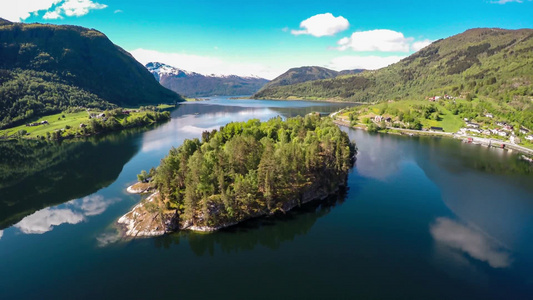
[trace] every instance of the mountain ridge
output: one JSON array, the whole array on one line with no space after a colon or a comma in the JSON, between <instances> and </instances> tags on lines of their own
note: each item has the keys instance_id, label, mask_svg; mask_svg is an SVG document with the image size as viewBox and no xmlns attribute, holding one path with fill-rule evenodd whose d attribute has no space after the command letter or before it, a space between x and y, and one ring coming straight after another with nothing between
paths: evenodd
<instances>
[{"instance_id":1,"label":"mountain ridge","mask_svg":"<svg viewBox=\"0 0 533 300\"><path fill-rule=\"evenodd\" d=\"M523 97L533 96L533 89L531 85L533 81L533 29L510 30L497 28L474 28L448 38L439 40L395 64L381 69L329 79L317 80L265 89L255 94L253 98L264 99L287 99L330 100L353 102L375 102L388 100L421 99L441 94L453 94L457 96L480 95L504 101L521 101L522 105L527 105Z\"/></svg>"},{"instance_id":2,"label":"mountain ridge","mask_svg":"<svg viewBox=\"0 0 533 300\"><path fill-rule=\"evenodd\" d=\"M0 127L11 126L34 117L58 112L73 107L111 108L117 106L133 106L184 101L182 97L158 84L150 73L127 52L113 43L101 31L72 25L56 25L36 23L26 24L0 20Z\"/></svg>"},{"instance_id":3,"label":"mountain ridge","mask_svg":"<svg viewBox=\"0 0 533 300\"><path fill-rule=\"evenodd\" d=\"M188 71L159 62L148 62L145 66L160 83L165 87L178 93L191 97L204 97L218 95L231 96L246 95L250 95L258 91L269 80L255 76L221 75L217 75L213 74L205 75L199 73Z\"/></svg>"},{"instance_id":4,"label":"mountain ridge","mask_svg":"<svg viewBox=\"0 0 533 300\"><path fill-rule=\"evenodd\" d=\"M255 94L259 94L266 90L273 87L284 86L316 80L323 79L327 79L334 78L338 76L353 74L357 74L364 71L363 69L359 69L338 71L332 70L324 67L314 66L304 66L298 67L291 68L268 83Z\"/></svg>"}]
</instances>

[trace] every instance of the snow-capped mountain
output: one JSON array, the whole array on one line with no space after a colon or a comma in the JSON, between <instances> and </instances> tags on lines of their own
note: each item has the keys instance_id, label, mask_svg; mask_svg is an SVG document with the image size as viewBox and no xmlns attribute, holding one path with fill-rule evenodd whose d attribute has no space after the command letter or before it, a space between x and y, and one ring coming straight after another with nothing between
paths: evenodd
<instances>
[{"instance_id":1,"label":"snow-capped mountain","mask_svg":"<svg viewBox=\"0 0 533 300\"><path fill-rule=\"evenodd\" d=\"M190 72L186 71L169 65L157 62L149 62L145 67L153 74L156 80L160 81L162 77L168 76L169 77L181 77L200 76L204 76L198 73Z\"/></svg>"},{"instance_id":2,"label":"snow-capped mountain","mask_svg":"<svg viewBox=\"0 0 533 300\"><path fill-rule=\"evenodd\" d=\"M203 97L217 95L225 95L229 96L240 95L252 95L268 82L269 80L255 76L251 76L243 77L235 75L219 75L215 74L205 75L180 69L160 62L149 62L145 66L163 86L185 96L194 97Z\"/></svg>"}]
</instances>

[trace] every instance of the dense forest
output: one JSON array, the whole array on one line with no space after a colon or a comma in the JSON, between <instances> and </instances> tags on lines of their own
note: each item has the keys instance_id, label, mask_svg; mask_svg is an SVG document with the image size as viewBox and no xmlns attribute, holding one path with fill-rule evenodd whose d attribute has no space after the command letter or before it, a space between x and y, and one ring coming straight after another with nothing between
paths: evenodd
<instances>
[{"instance_id":1,"label":"dense forest","mask_svg":"<svg viewBox=\"0 0 533 300\"><path fill-rule=\"evenodd\" d=\"M308 115L283 121L280 117L264 122L255 119L247 122L230 123L218 130L203 133L202 139L185 140L181 147L171 149L169 155L162 160L160 166L148 173L143 172L139 179L150 181L160 193L160 198L165 204L167 210L175 210L179 216L181 228L193 226L222 227L253 217L287 210L306 202L335 192L340 185L344 185L349 168L353 165L356 148L350 141L346 133L342 131L328 118L322 118L317 115Z\"/></svg>"},{"instance_id":2,"label":"dense forest","mask_svg":"<svg viewBox=\"0 0 533 300\"><path fill-rule=\"evenodd\" d=\"M119 106L130 107L149 104L172 103L185 100L177 94L161 86L146 69L128 53L114 44L102 32L77 26L13 23L0 19L0 129L21 124L36 117L60 112L70 108L90 108L107 109Z\"/></svg>"},{"instance_id":3,"label":"dense forest","mask_svg":"<svg viewBox=\"0 0 533 300\"><path fill-rule=\"evenodd\" d=\"M258 97L263 94L263 90L268 90L273 87L280 86L284 86L311 81L323 79L327 79L334 78L338 76L354 74L360 73L365 70L360 69L348 70L344 70L339 72L322 67L312 66L308 66L304 67L292 68L287 71L274 79L268 83L262 88L257 93Z\"/></svg>"}]
</instances>

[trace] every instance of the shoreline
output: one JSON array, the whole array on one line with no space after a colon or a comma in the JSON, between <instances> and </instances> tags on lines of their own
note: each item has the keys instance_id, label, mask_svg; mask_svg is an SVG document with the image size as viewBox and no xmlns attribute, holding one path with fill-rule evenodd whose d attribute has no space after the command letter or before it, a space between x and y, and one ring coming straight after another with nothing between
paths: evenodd
<instances>
[{"instance_id":1,"label":"shoreline","mask_svg":"<svg viewBox=\"0 0 533 300\"><path fill-rule=\"evenodd\" d=\"M230 98L228 99L243 100L255 100L276 101L301 101L316 102L337 103L355 104L358 105L371 104L375 104L378 102L356 102L346 101L331 99L306 99L302 98L292 99L283 99L261 98L254 98L250 97L238 97Z\"/></svg>"},{"instance_id":2,"label":"shoreline","mask_svg":"<svg viewBox=\"0 0 533 300\"><path fill-rule=\"evenodd\" d=\"M241 220L222 224L214 227L210 226L201 226L193 225L188 221L182 226L179 221L179 217L175 211L171 213L165 214L159 212L153 213L146 212L144 208L146 202L152 203L159 194L159 191L155 191L144 200L135 205L132 209L122 216L116 221L124 236L129 237L152 237L180 231L179 230L206 233L210 233L239 224L252 219L266 217L273 215L278 212L260 212ZM338 185L334 191L328 192L323 190L315 191L312 196L303 197L301 202L295 199L285 204L281 210L284 214L302 205L315 201L322 201L331 196L339 193L342 187L346 189L347 177L343 183ZM141 219L145 217L149 219L152 226L154 220L160 216L164 219L153 228L140 226L144 223ZM140 194L144 192L133 188L134 184L125 189L132 194Z\"/></svg>"},{"instance_id":3,"label":"shoreline","mask_svg":"<svg viewBox=\"0 0 533 300\"><path fill-rule=\"evenodd\" d=\"M151 188L152 187L148 187L144 189L136 189L135 186L141 183L139 182L137 182L131 185L126 188L126 191L131 194L141 194L150 192Z\"/></svg>"},{"instance_id":4,"label":"shoreline","mask_svg":"<svg viewBox=\"0 0 533 300\"><path fill-rule=\"evenodd\" d=\"M490 139L473 136L465 135L459 135L455 133L443 132L437 132L406 129L390 127L386 127L387 130L393 130L398 132L394 132L386 131L387 132L378 131L378 132L387 134L400 135L405 135L401 132L405 132L410 136L418 136L441 137L445 137L462 140L463 142L467 142L473 144L478 144L484 146L502 149L506 150L510 149L526 155L533 155L533 149L526 148L518 145L512 144L508 142L495 139ZM336 119L333 118L333 122L338 125L350 128L356 129L367 130L364 128L355 126L351 126L348 122ZM505 148L498 147L492 146L493 143L499 145L505 145ZM329 116L333 116L340 112L338 111ZM471 141L467 140L471 139Z\"/></svg>"}]
</instances>

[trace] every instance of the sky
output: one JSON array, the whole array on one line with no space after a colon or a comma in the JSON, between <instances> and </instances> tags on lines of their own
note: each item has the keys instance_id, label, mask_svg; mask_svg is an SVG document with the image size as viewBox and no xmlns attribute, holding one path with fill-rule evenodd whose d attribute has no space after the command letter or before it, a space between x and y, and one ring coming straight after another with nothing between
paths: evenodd
<instances>
[{"instance_id":1,"label":"sky","mask_svg":"<svg viewBox=\"0 0 533 300\"><path fill-rule=\"evenodd\" d=\"M426 46L433 41L451 36L475 27L493 27L509 29L533 28L533 0L459 0L437 1L399 1L377 0L370 1L344 0L271 0L267 1L253 0L185 0L0 0L0 17L16 22L35 23L68 24L97 29L105 34L116 44L129 52L140 62L159 61L185 70L206 74L216 74L248 76L252 75L272 79L292 67L309 66L320 66L336 70L355 69L377 69L396 62Z\"/></svg>"}]
</instances>

